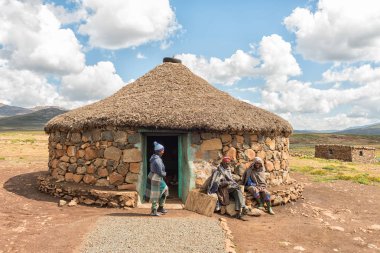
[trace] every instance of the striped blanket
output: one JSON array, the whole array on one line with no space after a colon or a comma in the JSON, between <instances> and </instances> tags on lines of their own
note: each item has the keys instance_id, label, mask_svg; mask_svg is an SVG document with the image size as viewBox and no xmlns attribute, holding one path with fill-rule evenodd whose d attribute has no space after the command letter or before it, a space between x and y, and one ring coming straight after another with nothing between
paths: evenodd
<instances>
[{"instance_id":1,"label":"striped blanket","mask_svg":"<svg viewBox=\"0 0 380 253\"><path fill-rule=\"evenodd\" d=\"M145 201L148 202L158 201L162 194L166 194L167 197L168 195L168 188L165 182L162 177L155 173L150 172L147 179L147 182L145 194Z\"/></svg>"}]
</instances>

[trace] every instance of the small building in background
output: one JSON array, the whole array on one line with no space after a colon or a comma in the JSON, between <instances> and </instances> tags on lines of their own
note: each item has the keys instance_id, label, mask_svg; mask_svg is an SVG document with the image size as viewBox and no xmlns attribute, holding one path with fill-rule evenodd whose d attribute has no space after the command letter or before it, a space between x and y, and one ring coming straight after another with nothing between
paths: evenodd
<instances>
[{"instance_id":1,"label":"small building in background","mask_svg":"<svg viewBox=\"0 0 380 253\"><path fill-rule=\"evenodd\" d=\"M315 157L319 158L330 159L335 159L345 161L354 162L367 163L371 163L376 161L375 156L375 148L371 147L357 146L339 145L325 144L315 145Z\"/></svg>"}]
</instances>

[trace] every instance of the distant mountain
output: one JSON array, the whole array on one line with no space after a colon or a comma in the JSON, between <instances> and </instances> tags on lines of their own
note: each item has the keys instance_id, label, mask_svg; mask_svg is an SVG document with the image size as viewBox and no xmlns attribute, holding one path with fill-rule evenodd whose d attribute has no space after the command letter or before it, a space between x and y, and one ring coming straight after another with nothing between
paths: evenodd
<instances>
[{"instance_id":1,"label":"distant mountain","mask_svg":"<svg viewBox=\"0 0 380 253\"><path fill-rule=\"evenodd\" d=\"M15 106L11 106L0 103L0 117L6 117L11 116L20 115L32 112L32 110L20 107Z\"/></svg>"},{"instance_id":2,"label":"distant mountain","mask_svg":"<svg viewBox=\"0 0 380 253\"><path fill-rule=\"evenodd\" d=\"M338 130L294 130L294 133L299 134L317 133L333 133L337 131Z\"/></svg>"},{"instance_id":3,"label":"distant mountain","mask_svg":"<svg viewBox=\"0 0 380 253\"><path fill-rule=\"evenodd\" d=\"M55 108L48 108L22 115L12 116L8 117L0 118L0 131L13 130L43 130L44 125L52 118L56 116L66 112L67 111Z\"/></svg>"},{"instance_id":4,"label":"distant mountain","mask_svg":"<svg viewBox=\"0 0 380 253\"><path fill-rule=\"evenodd\" d=\"M343 130L335 132L335 133L342 134L348 134L367 135L380 135L380 123L378 123L374 124L365 126L353 127Z\"/></svg>"},{"instance_id":5,"label":"distant mountain","mask_svg":"<svg viewBox=\"0 0 380 253\"><path fill-rule=\"evenodd\" d=\"M29 108L29 110L34 111L38 111L44 109L54 108L56 109L65 110L64 108L56 106L36 106L32 108Z\"/></svg>"}]
</instances>

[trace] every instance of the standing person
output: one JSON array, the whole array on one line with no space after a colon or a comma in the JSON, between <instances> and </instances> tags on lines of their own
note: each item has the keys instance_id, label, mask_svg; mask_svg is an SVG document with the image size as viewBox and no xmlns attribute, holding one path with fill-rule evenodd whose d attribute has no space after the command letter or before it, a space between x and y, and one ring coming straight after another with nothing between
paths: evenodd
<instances>
[{"instance_id":1,"label":"standing person","mask_svg":"<svg viewBox=\"0 0 380 253\"><path fill-rule=\"evenodd\" d=\"M218 197L218 205L229 205L229 194L232 194L235 201L235 210L237 211L236 218L240 219L245 220L244 215L249 209L246 207L244 198L239 186L234 180L232 176L231 170L229 166L230 166L231 159L228 157L224 157L221 163L213 173L207 191L208 194L217 193Z\"/></svg>"},{"instance_id":2,"label":"standing person","mask_svg":"<svg viewBox=\"0 0 380 253\"><path fill-rule=\"evenodd\" d=\"M166 199L169 194L168 187L165 182L163 178L166 176L165 167L161 157L164 153L164 146L154 141L154 148L155 154L152 155L150 159L150 172L148 176L147 185L145 195L145 200L148 202L152 202L151 215L156 216L167 213L167 211L164 206ZM156 206L158 201L158 207Z\"/></svg>"},{"instance_id":3,"label":"standing person","mask_svg":"<svg viewBox=\"0 0 380 253\"><path fill-rule=\"evenodd\" d=\"M256 157L251 165L244 173L242 179L242 183L243 181L246 190L251 193L259 205L259 209L264 209L264 202L266 203L268 214L275 215L271 207L270 194L266 188L267 186L265 178L265 168L262 160L260 157Z\"/></svg>"}]
</instances>

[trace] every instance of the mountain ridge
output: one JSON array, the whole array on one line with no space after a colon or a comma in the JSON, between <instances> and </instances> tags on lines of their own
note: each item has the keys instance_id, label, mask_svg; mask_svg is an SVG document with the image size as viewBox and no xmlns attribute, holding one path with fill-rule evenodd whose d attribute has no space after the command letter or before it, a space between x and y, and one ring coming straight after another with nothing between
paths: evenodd
<instances>
[{"instance_id":1,"label":"mountain ridge","mask_svg":"<svg viewBox=\"0 0 380 253\"><path fill-rule=\"evenodd\" d=\"M60 114L67 112L67 110L63 110L56 108L47 108L44 109L25 114L6 117L0 118L0 131L5 131L28 130L43 130L45 124L52 118Z\"/></svg>"}]
</instances>

